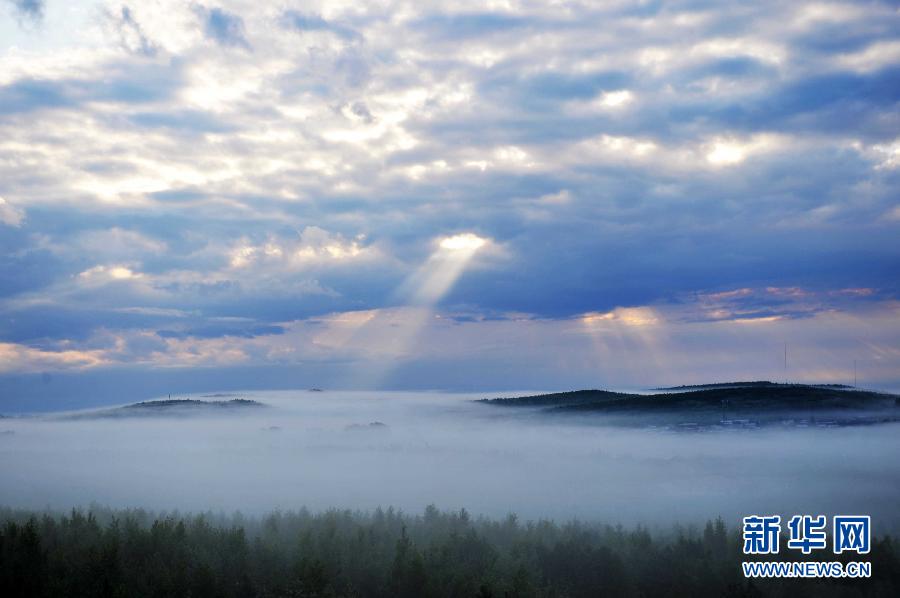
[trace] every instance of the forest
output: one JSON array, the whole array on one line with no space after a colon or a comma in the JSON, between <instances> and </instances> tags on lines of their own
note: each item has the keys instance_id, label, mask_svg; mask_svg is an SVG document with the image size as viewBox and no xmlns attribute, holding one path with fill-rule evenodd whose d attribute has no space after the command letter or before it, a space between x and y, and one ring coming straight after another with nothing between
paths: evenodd
<instances>
[{"instance_id":1,"label":"forest","mask_svg":"<svg viewBox=\"0 0 900 598\"><path fill-rule=\"evenodd\" d=\"M873 564L871 579L806 580L746 580L742 575L740 529L716 518L700 526L673 526L666 529L581 522L521 521L514 515L499 519L472 516L466 511L442 511L430 505L420 514L410 514L390 508L371 511L275 511L262 516L214 513L154 513L143 510L115 510L96 506L66 513L0 509L0 596L197 597L349 597L353 596L446 597L743 596L900 596L900 556L891 536L876 537L867 560ZM794 551L780 560L803 560L802 554ZM811 555L814 560L833 560L834 555Z\"/></svg>"}]
</instances>

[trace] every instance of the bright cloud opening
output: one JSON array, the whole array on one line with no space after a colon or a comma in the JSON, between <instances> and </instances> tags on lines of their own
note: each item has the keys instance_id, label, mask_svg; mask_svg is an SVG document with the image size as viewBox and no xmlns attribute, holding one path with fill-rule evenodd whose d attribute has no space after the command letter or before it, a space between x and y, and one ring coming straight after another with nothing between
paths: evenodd
<instances>
[{"instance_id":1,"label":"bright cloud opening","mask_svg":"<svg viewBox=\"0 0 900 598\"><path fill-rule=\"evenodd\" d=\"M733 165L742 162L746 156L741 145L722 142L717 142L706 156L707 160L711 163L717 165Z\"/></svg>"},{"instance_id":2,"label":"bright cloud opening","mask_svg":"<svg viewBox=\"0 0 900 598\"><path fill-rule=\"evenodd\" d=\"M599 99L599 104L604 107L613 108L621 107L631 102L634 96L631 91L627 90L616 90L618 91L606 92L601 95Z\"/></svg>"},{"instance_id":3,"label":"bright cloud opening","mask_svg":"<svg viewBox=\"0 0 900 598\"><path fill-rule=\"evenodd\" d=\"M144 275L125 266L119 265L110 266L98 265L82 272L78 276L83 279L92 280L128 280L140 278Z\"/></svg>"},{"instance_id":4,"label":"bright cloud opening","mask_svg":"<svg viewBox=\"0 0 900 598\"><path fill-rule=\"evenodd\" d=\"M476 251L486 244L486 240L472 233L465 233L444 238L440 242L440 248L453 251Z\"/></svg>"}]
</instances>

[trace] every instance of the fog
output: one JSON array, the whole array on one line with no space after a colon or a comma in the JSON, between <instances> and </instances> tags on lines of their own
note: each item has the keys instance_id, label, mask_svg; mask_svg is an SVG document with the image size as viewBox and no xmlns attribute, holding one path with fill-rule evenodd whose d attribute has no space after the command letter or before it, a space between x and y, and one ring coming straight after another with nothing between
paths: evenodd
<instances>
[{"instance_id":1,"label":"fog","mask_svg":"<svg viewBox=\"0 0 900 598\"><path fill-rule=\"evenodd\" d=\"M528 409L498 407L470 402L484 395L430 393L293 391L238 393L269 407L181 417L130 417L90 419L20 418L0 419L0 504L16 507L65 509L95 503L115 507L142 507L156 510L241 511L250 515L274 509L370 509L387 505L418 513L428 504L499 517L512 511L529 520L542 517L646 524L691 523L720 515L733 522L743 515L759 513L872 514L876 531L900 529L897 495L900 483L900 424L825 429L781 428L683 433L607 425L601 415L571 417L540 414Z\"/></svg>"}]
</instances>

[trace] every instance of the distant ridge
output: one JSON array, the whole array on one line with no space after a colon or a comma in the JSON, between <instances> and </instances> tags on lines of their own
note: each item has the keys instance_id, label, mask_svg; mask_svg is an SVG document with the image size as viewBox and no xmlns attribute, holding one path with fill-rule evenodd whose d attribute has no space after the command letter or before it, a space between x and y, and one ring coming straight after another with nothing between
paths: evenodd
<instances>
[{"instance_id":1,"label":"distant ridge","mask_svg":"<svg viewBox=\"0 0 900 598\"><path fill-rule=\"evenodd\" d=\"M769 381L738 381L736 382L713 383L690 385L683 385L667 387L659 387L650 389L656 391L670 391L700 389L725 388L762 387L797 386L805 387L847 389L853 389L856 387L842 384L805 384L777 383Z\"/></svg>"},{"instance_id":2,"label":"distant ridge","mask_svg":"<svg viewBox=\"0 0 900 598\"><path fill-rule=\"evenodd\" d=\"M242 407L263 406L263 404L253 400L237 398L237 399L210 401L205 401L193 399L168 399L147 401L126 405L118 409L162 409L184 407L204 407L227 408Z\"/></svg>"},{"instance_id":3,"label":"distant ridge","mask_svg":"<svg viewBox=\"0 0 900 598\"><path fill-rule=\"evenodd\" d=\"M129 417L173 416L215 412L220 413L229 413L241 411L250 408L261 408L267 406L262 403L248 399L236 398L238 399L206 401L193 399L168 399L145 401L114 408L73 413L60 416L65 419L83 419Z\"/></svg>"},{"instance_id":4,"label":"distant ridge","mask_svg":"<svg viewBox=\"0 0 900 598\"><path fill-rule=\"evenodd\" d=\"M584 390L506 398L482 399L480 403L502 407L532 407L546 413L564 413L593 412L611 416L607 420L632 425L636 423L666 426L676 425L704 427L730 424L736 421L754 424L799 422L803 425L828 423L847 425L900 421L900 396L854 389L839 385L815 385L736 382L732 383L701 385L694 387L677 387L652 394L638 394L596 390Z\"/></svg>"}]
</instances>

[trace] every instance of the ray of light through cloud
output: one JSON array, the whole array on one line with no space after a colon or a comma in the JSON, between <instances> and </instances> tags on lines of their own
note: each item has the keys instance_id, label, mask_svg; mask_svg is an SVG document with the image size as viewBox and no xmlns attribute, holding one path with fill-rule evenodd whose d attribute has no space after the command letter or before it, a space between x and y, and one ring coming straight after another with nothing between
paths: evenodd
<instances>
[{"instance_id":1,"label":"ray of light through cloud","mask_svg":"<svg viewBox=\"0 0 900 598\"><path fill-rule=\"evenodd\" d=\"M390 374L396 359L409 359L410 354L423 330L435 316L435 307L463 273L467 265L489 241L473 233L461 233L440 238L435 242L436 248L424 263L402 283L395 293L400 305L400 309L378 310L366 317L355 320L356 326L351 324L340 345L353 350L353 343L377 343L375 347L367 346L364 354L371 356L367 362L358 364L358 369L353 375L351 385L366 388L378 388ZM373 329L378 330L377 334L371 334Z\"/></svg>"}]
</instances>

